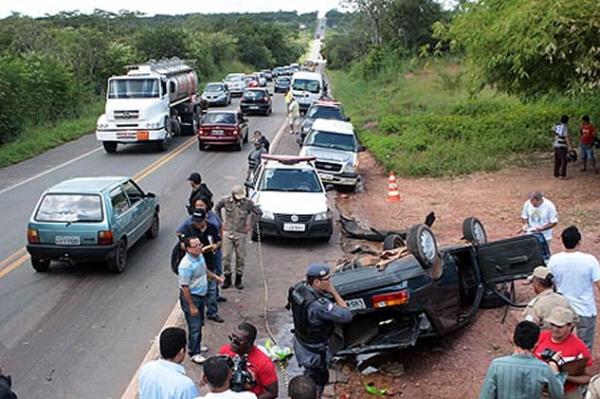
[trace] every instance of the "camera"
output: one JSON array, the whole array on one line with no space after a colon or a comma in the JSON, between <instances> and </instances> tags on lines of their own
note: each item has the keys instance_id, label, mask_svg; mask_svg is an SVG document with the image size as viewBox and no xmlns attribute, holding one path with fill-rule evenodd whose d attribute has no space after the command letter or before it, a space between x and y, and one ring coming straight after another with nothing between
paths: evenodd
<instances>
[{"instance_id":1,"label":"camera","mask_svg":"<svg viewBox=\"0 0 600 399\"><path fill-rule=\"evenodd\" d=\"M556 352L549 348L545 348L540 354L541 359L547 362L552 361L556 362L558 366L562 366L564 364L564 360L561 356L556 357L557 352Z\"/></svg>"},{"instance_id":2,"label":"camera","mask_svg":"<svg viewBox=\"0 0 600 399\"><path fill-rule=\"evenodd\" d=\"M246 355L236 355L230 359L230 367L232 375L230 383L230 387L231 391L236 392L240 392L247 391L249 386L255 385L255 381L253 376L248 369L248 363Z\"/></svg>"}]
</instances>

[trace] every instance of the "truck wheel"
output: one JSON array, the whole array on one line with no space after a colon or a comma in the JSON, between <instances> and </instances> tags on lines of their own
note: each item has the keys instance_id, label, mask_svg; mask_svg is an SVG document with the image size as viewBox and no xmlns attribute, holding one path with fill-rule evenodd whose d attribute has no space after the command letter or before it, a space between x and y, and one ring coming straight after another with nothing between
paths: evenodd
<instances>
[{"instance_id":1,"label":"truck wheel","mask_svg":"<svg viewBox=\"0 0 600 399\"><path fill-rule=\"evenodd\" d=\"M423 224L415 225L410 228L407 235L407 247L408 249L422 266L423 268L427 269L433 267L435 261L438 254L436 238L432 230L427 226Z\"/></svg>"},{"instance_id":2,"label":"truck wheel","mask_svg":"<svg viewBox=\"0 0 600 399\"><path fill-rule=\"evenodd\" d=\"M386 234L383 244L383 250L392 250L401 247L405 246L405 244L404 240L399 234L391 233L387 235Z\"/></svg>"},{"instance_id":3,"label":"truck wheel","mask_svg":"<svg viewBox=\"0 0 600 399\"><path fill-rule=\"evenodd\" d=\"M50 264L50 260L48 259L44 259L31 257L31 263L33 268L38 272L47 272L49 269Z\"/></svg>"},{"instance_id":4,"label":"truck wheel","mask_svg":"<svg viewBox=\"0 0 600 399\"><path fill-rule=\"evenodd\" d=\"M127 261L127 246L125 240L121 239L118 243L115 252L114 257L108 260L107 266L109 270L114 273L120 273L124 271L126 267Z\"/></svg>"},{"instance_id":5,"label":"truck wheel","mask_svg":"<svg viewBox=\"0 0 600 399\"><path fill-rule=\"evenodd\" d=\"M471 243L475 245L479 244L483 244L487 242L487 235L482 223L478 219L474 217L467 217L463 222L463 238Z\"/></svg>"},{"instance_id":6,"label":"truck wheel","mask_svg":"<svg viewBox=\"0 0 600 399\"><path fill-rule=\"evenodd\" d=\"M116 142L103 141L102 143L105 151L108 153L115 153L117 150L118 143Z\"/></svg>"},{"instance_id":7,"label":"truck wheel","mask_svg":"<svg viewBox=\"0 0 600 399\"><path fill-rule=\"evenodd\" d=\"M181 125L177 119L173 118L170 119L171 127L171 134L176 136L181 134L182 130L182 129Z\"/></svg>"}]
</instances>

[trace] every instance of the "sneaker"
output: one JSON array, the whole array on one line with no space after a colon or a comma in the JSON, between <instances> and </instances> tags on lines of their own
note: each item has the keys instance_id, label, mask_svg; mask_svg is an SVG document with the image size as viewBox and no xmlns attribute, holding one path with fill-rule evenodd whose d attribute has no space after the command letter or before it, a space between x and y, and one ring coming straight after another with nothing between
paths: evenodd
<instances>
[{"instance_id":1,"label":"sneaker","mask_svg":"<svg viewBox=\"0 0 600 399\"><path fill-rule=\"evenodd\" d=\"M210 315L212 316L207 316L208 319L218 323L222 323L225 321L218 315Z\"/></svg>"},{"instance_id":2,"label":"sneaker","mask_svg":"<svg viewBox=\"0 0 600 399\"><path fill-rule=\"evenodd\" d=\"M220 303L227 302L227 298L220 296L217 298L217 302L222 302Z\"/></svg>"},{"instance_id":3,"label":"sneaker","mask_svg":"<svg viewBox=\"0 0 600 399\"><path fill-rule=\"evenodd\" d=\"M201 352L206 352L208 351L208 347L203 345L201 345L201 349L200 347Z\"/></svg>"},{"instance_id":4,"label":"sneaker","mask_svg":"<svg viewBox=\"0 0 600 399\"><path fill-rule=\"evenodd\" d=\"M199 364L203 364L207 359L203 356L201 354L197 354L193 356L189 359L194 363Z\"/></svg>"}]
</instances>

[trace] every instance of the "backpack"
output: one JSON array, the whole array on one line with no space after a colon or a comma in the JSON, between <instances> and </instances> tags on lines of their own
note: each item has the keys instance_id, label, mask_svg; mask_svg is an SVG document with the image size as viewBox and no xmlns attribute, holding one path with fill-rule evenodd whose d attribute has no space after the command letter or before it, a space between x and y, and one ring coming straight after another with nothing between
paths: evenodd
<instances>
[{"instance_id":1,"label":"backpack","mask_svg":"<svg viewBox=\"0 0 600 399\"><path fill-rule=\"evenodd\" d=\"M181 241L178 240L175 246L173 247L171 255L171 269L177 276L178 274L178 267L181 260L182 260L186 253L186 251L181 248Z\"/></svg>"}]
</instances>

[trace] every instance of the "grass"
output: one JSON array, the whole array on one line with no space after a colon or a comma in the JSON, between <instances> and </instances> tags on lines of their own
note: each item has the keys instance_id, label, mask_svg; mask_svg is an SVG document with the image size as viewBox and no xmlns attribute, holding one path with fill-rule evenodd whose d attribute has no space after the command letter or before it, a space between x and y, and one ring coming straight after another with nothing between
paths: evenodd
<instances>
[{"instance_id":1,"label":"grass","mask_svg":"<svg viewBox=\"0 0 600 399\"><path fill-rule=\"evenodd\" d=\"M549 130L563 113L571 115L570 131L577 131L579 118L584 114L594 115L595 108L592 99L581 101L566 98L548 99L525 103L516 98L487 89L475 96L470 95L467 79L459 65L446 60L420 66L407 62L382 71L372 77L365 73L360 64L356 65L349 71L329 71L336 98L343 102L347 114L351 116L362 142L385 168L408 176L448 176L496 170L514 162L516 158L520 160L535 152L551 150L552 136Z\"/></svg>"}]
</instances>

